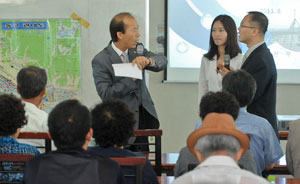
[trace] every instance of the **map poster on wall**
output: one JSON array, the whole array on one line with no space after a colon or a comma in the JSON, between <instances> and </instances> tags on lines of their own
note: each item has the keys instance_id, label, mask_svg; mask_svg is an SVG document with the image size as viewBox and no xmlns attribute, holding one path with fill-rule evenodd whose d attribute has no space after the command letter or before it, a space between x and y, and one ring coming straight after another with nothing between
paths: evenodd
<instances>
[{"instance_id":1,"label":"map poster on wall","mask_svg":"<svg viewBox=\"0 0 300 184\"><path fill-rule=\"evenodd\" d=\"M64 100L78 98L80 97L80 89L81 85L80 74L81 49L80 48L80 25L75 19L43 19L19 20L0 20L0 93L14 94L17 95L16 84L16 77L19 70L24 67L31 65L37 66L45 69L47 73L48 78L46 90L46 94L40 106L40 108L48 112L58 103Z\"/></svg>"}]
</instances>

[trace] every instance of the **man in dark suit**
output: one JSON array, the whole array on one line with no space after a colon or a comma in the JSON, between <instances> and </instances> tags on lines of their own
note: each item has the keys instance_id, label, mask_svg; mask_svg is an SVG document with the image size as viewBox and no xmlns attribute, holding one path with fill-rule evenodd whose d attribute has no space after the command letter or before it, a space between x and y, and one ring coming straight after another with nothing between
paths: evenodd
<instances>
[{"instance_id":1,"label":"man in dark suit","mask_svg":"<svg viewBox=\"0 0 300 184\"><path fill-rule=\"evenodd\" d=\"M243 63L241 69L245 70L253 76L255 80L257 85L257 89L256 93L252 102L248 105L247 110L250 113L263 117L269 121L278 137L278 129L276 111L276 92L277 72L275 63L272 55L270 51L267 47L264 41L265 36L268 26L268 19L263 13L255 11L251 11L245 16L240 25L239 29L239 40L247 45L248 50L245 54L243 59ZM220 66L223 74L224 75L229 71Z\"/></svg>"},{"instance_id":2,"label":"man in dark suit","mask_svg":"<svg viewBox=\"0 0 300 184\"><path fill-rule=\"evenodd\" d=\"M144 72L145 69L157 72L163 70L167 65L167 60L165 56L161 55L157 55L148 51L141 46L140 49L136 49L140 34L138 30L138 24L134 17L129 13L120 13L113 17L110 23L110 32L112 41L101 52L96 55L92 61L93 74L94 80L98 94L101 98L103 100L111 98L118 98L123 100L127 103L131 110L135 112L135 118L137 122L134 129L155 129L159 128L159 123L152 99L145 83ZM112 64L127 63L129 62L133 65L137 65L139 69L143 71L143 80L127 77L119 77L115 75ZM136 142L144 142L148 140L141 140L137 137Z\"/></svg>"}]
</instances>

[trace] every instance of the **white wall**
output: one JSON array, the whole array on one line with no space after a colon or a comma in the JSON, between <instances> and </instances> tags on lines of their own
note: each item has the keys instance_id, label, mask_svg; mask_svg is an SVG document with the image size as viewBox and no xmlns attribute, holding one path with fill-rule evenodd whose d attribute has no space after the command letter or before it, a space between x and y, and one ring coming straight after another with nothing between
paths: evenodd
<instances>
[{"instance_id":1,"label":"white wall","mask_svg":"<svg viewBox=\"0 0 300 184\"><path fill-rule=\"evenodd\" d=\"M199 120L198 114L197 95L197 84L173 83L162 83L163 77L163 73L158 73L150 72L150 91L156 107L161 124L161 129L163 130L162 145L162 152L178 152L186 143L186 139L189 134L194 128L195 123ZM277 85L277 114L284 115L296 115L300 114L300 85ZM164 24L164 0L150 0L150 50L156 50L156 35L157 31L156 28L157 24Z\"/></svg>"}]
</instances>

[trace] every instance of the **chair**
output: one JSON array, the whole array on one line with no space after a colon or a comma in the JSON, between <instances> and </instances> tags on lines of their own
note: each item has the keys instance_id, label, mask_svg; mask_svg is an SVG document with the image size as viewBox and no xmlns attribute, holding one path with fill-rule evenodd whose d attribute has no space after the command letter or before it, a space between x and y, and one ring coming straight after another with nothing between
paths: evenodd
<instances>
[{"instance_id":1,"label":"chair","mask_svg":"<svg viewBox=\"0 0 300 184\"><path fill-rule=\"evenodd\" d=\"M23 176L25 163L31 158L35 156L34 155L28 154L0 154L0 183L22 183Z\"/></svg>"},{"instance_id":2,"label":"chair","mask_svg":"<svg viewBox=\"0 0 300 184\"><path fill-rule=\"evenodd\" d=\"M110 159L115 160L121 167L124 166L135 166L136 168L136 170L135 175L127 174L124 175L124 177L129 179L130 178L134 178L134 176L136 180L136 184L142 184L143 182L143 170L146 163L146 158L144 157L110 157Z\"/></svg>"},{"instance_id":3,"label":"chair","mask_svg":"<svg viewBox=\"0 0 300 184\"><path fill-rule=\"evenodd\" d=\"M45 145L44 147L40 146L42 147L36 147L39 148L44 148L46 153L50 152L52 148L51 143L51 138L48 132L20 132L19 137L18 135L18 139L44 139L45 141Z\"/></svg>"},{"instance_id":4,"label":"chair","mask_svg":"<svg viewBox=\"0 0 300 184\"><path fill-rule=\"evenodd\" d=\"M146 145L151 146L149 145L154 145L154 151L144 152L143 152L148 158L151 162L151 163L155 162L155 164L154 169L157 175L157 176L161 176L162 170L162 159L161 146L161 142L162 130L156 129L141 129L139 130L135 130L134 132L134 136L156 137L155 138L154 143L148 142L150 143L134 143L127 146L134 145ZM154 158L153 156L154 153Z\"/></svg>"}]
</instances>

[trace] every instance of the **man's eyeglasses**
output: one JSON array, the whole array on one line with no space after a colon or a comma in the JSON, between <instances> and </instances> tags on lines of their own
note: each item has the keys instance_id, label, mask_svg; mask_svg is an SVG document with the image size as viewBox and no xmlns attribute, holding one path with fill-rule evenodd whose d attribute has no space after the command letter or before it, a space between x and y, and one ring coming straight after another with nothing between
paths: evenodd
<instances>
[{"instance_id":1,"label":"man's eyeglasses","mask_svg":"<svg viewBox=\"0 0 300 184\"><path fill-rule=\"evenodd\" d=\"M240 27L249 28L255 28L257 27L247 26L241 24Z\"/></svg>"}]
</instances>

